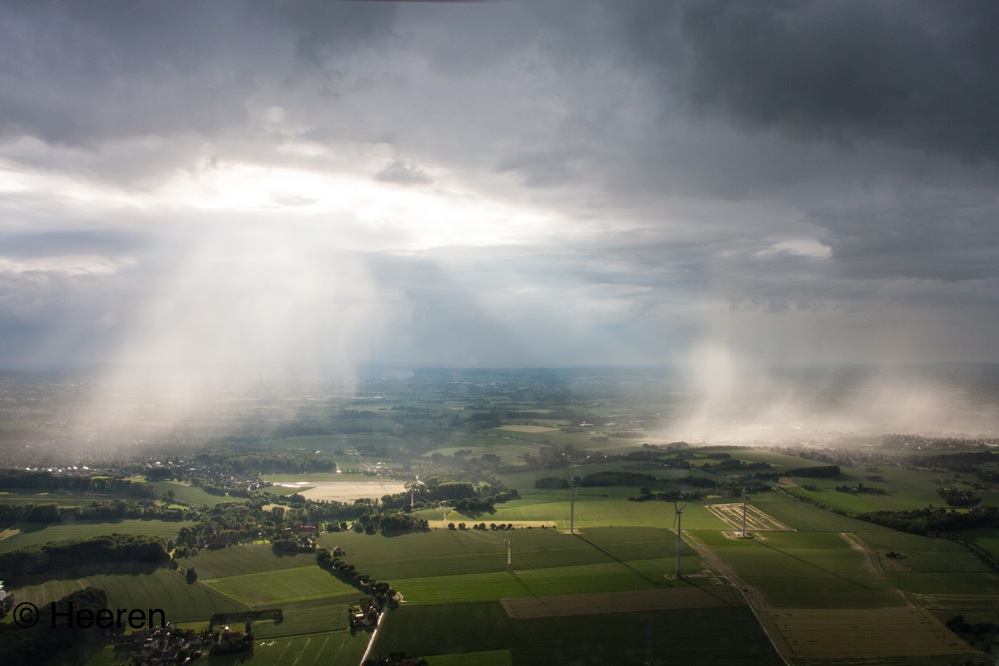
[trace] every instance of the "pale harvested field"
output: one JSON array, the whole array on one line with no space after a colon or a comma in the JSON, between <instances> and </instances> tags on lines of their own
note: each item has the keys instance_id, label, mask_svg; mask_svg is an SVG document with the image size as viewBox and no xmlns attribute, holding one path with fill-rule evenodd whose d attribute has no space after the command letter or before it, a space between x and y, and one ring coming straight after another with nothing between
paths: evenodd
<instances>
[{"instance_id":1,"label":"pale harvested field","mask_svg":"<svg viewBox=\"0 0 999 666\"><path fill-rule=\"evenodd\" d=\"M927 610L915 607L874 609L803 609L783 610L763 609L759 611L761 618L775 630L783 652L795 664L827 661L845 661L852 663L879 660L889 660L893 663L904 663L907 658L948 657L958 664L982 655L959 639Z\"/></svg>"},{"instance_id":2,"label":"pale harvested field","mask_svg":"<svg viewBox=\"0 0 999 666\"><path fill-rule=\"evenodd\" d=\"M500 600L504 609L510 619L530 619L534 618L635 612L692 608L725 607L746 605L743 598L734 588L723 586L705 588L687 588L573 595L508 599Z\"/></svg>"},{"instance_id":3,"label":"pale harvested field","mask_svg":"<svg viewBox=\"0 0 999 666\"><path fill-rule=\"evenodd\" d=\"M532 433L551 432L559 429L544 426L524 425L502 425L496 429L518 432Z\"/></svg>"},{"instance_id":4,"label":"pale harvested field","mask_svg":"<svg viewBox=\"0 0 999 666\"><path fill-rule=\"evenodd\" d=\"M404 483L393 481L380 482L376 481L313 482L306 481L290 483L280 483L274 484L283 487L299 487L305 489L299 493L309 500L332 500L342 502L351 502L360 498L380 498L385 495L400 493L406 490Z\"/></svg>"},{"instance_id":5,"label":"pale harvested field","mask_svg":"<svg viewBox=\"0 0 999 666\"><path fill-rule=\"evenodd\" d=\"M746 531L793 531L792 529L750 504L746 505ZM741 503L717 504L706 505L706 508L735 529L742 531L742 515L743 507Z\"/></svg>"}]
</instances>

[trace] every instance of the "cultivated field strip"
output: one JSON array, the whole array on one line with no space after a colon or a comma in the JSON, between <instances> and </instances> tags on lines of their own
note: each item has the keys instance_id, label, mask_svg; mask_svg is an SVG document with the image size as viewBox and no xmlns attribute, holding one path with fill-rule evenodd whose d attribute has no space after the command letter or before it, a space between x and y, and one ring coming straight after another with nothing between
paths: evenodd
<instances>
[{"instance_id":1,"label":"cultivated field strip","mask_svg":"<svg viewBox=\"0 0 999 666\"><path fill-rule=\"evenodd\" d=\"M60 599L74 591L90 587L104 590L108 595L109 606L117 608L164 608L167 620L174 622L192 621L206 619L216 612L230 612L245 610L245 605L230 597L220 594L202 583L188 584L179 573L162 568L146 574L100 574L82 578L51 580L15 589L12 593L18 601L28 601L40 606Z\"/></svg>"},{"instance_id":2,"label":"cultivated field strip","mask_svg":"<svg viewBox=\"0 0 999 666\"><path fill-rule=\"evenodd\" d=\"M74 539L87 539L117 533L160 537L166 540L175 538L182 528L194 526L193 522L129 519L112 522L79 522L68 524L57 524L19 523L13 527L19 531L0 541L0 553L31 547L38 547L49 543Z\"/></svg>"},{"instance_id":3,"label":"cultivated field strip","mask_svg":"<svg viewBox=\"0 0 999 666\"><path fill-rule=\"evenodd\" d=\"M829 661L860 663L870 660L883 660L878 663L904 663L908 658L945 657L957 663L980 656L980 653L961 641L927 610L914 607L872 609L799 609L789 610L759 609L763 621L775 629L784 648L783 652L796 664Z\"/></svg>"},{"instance_id":4,"label":"cultivated field strip","mask_svg":"<svg viewBox=\"0 0 999 666\"><path fill-rule=\"evenodd\" d=\"M784 524L752 505L746 505L746 531L795 531L790 527ZM715 504L707 505L707 509L733 528L742 531L743 521L743 503L730 503L728 504Z\"/></svg>"},{"instance_id":5,"label":"cultivated field strip","mask_svg":"<svg viewBox=\"0 0 999 666\"><path fill-rule=\"evenodd\" d=\"M220 578L300 567L316 567L315 555L311 553L283 554L277 555L270 544L243 544L215 550L207 549L200 552L195 557L185 558L180 562L185 568L195 567L200 580Z\"/></svg>"},{"instance_id":6,"label":"cultivated field strip","mask_svg":"<svg viewBox=\"0 0 999 666\"><path fill-rule=\"evenodd\" d=\"M205 581L207 586L227 596L257 608L291 602L332 597L349 597L360 596L355 588L342 582L327 572L317 567L298 567L289 569L280 569L266 572L233 576Z\"/></svg>"},{"instance_id":7,"label":"cultivated field strip","mask_svg":"<svg viewBox=\"0 0 999 666\"><path fill-rule=\"evenodd\" d=\"M501 603L509 618L518 620L545 617L560 617L582 615L637 612L691 608L706 608L745 605L741 595L731 587L716 586L708 588L687 588L605 593L507 599L502 599Z\"/></svg>"},{"instance_id":8,"label":"cultivated field strip","mask_svg":"<svg viewBox=\"0 0 999 666\"><path fill-rule=\"evenodd\" d=\"M947 610L963 612L978 611L986 611L999 614L999 599L994 595L964 594L916 594L912 595L925 607L931 610Z\"/></svg>"}]
</instances>

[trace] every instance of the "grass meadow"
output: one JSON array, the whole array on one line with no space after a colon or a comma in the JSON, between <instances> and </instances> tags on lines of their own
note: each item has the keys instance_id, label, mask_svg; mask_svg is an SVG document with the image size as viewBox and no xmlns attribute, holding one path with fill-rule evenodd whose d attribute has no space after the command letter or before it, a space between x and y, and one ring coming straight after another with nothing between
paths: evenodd
<instances>
[{"instance_id":1,"label":"grass meadow","mask_svg":"<svg viewBox=\"0 0 999 666\"><path fill-rule=\"evenodd\" d=\"M322 537L328 547L341 546L347 551L347 560L363 571L379 579L395 582L402 579L505 572L507 557L506 539L511 539L513 569L520 571L595 565L621 566L630 561L663 560L663 565L675 555L675 534L669 530L646 528L597 528L587 529L574 536L552 529L531 528L511 531L437 530L404 534L390 537L361 535L350 532L326 534ZM696 553L685 546L683 556L694 557Z\"/></svg>"},{"instance_id":2,"label":"grass meadow","mask_svg":"<svg viewBox=\"0 0 999 666\"><path fill-rule=\"evenodd\" d=\"M336 631L286 638L279 638L255 641L252 656L244 653L222 657L217 656L208 658L203 662L210 666L323 666L343 664L358 664L361 660L368 643L369 635L363 631L353 635L350 631Z\"/></svg>"},{"instance_id":3,"label":"grass meadow","mask_svg":"<svg viewBox=\"0 0 999 666\"><path fill-rule=\"evenodd\" d=\"M288 604L283 606L281 623L270 620L257 621L253 623L254 636L262 640L333 631L344 631L348 629L348 603L332 604L322 599L321 601Z\"/></svg>"},{"instance_id":4,"label":"grass meadow","mask_svg":"<svg viewBox=\"0 0 999 666\"><path fill-rule=\"evenodd\" d=\"M864 608L905 605L904 599L894 591L887 580L869 565L868 555L858 550L837 533L819 532L790 532L768 533L749 540L735 539L715 532L701 532L696 535L735 575L741 583L755 591L765 606L784 608Z\"/></svg>"},{"instance_id":5,"label":"grass meadow","mask_svg":"<svg viewBox=\"0 0 999 666\"><path fill-rule=\"evenodd\" d=\"M233 497L213 495L200 488L186 483L174 481L157 481L149 483L154 487L157 499L166 499L168 494L172 492L172 497L174 501L193 506L214 506L219 503L233 501Z\"/></svg>"},{"instance_id":6,"label":"grass meadow","mask_svg":"<svg viewBox=\"0 0 999 666\"><path fill-rule=\"evenodd\" d=\"M17 530L16 534L0 540L0 553L8 552L27 547L43 545L47 543L72 539L84 539L116 533L137 535L158 536L164 539L171 539L177 536L182 527L194 525L190 522L177 521L140 520L125 519L111 522L81 522L66 524L17 523L10 530Z\"/></svg>"},{"instance_id":7,"label":"grass meadow","mask_svg":"<svg viewBox=\"0 0 999 666\"><path fill-rule=\"evenodd\" d=\"M696 609L533 618L529 620L510 620L496 601L429 606L419 605L403 607L389 613L376 642L375 652L382 654L397 651L430 656L430 664L485 663L490 664L643 663L647 658L659 663L781 664L780 660L748 607ZM723 635L725 640L711 639ZM435 655L451 655L439 659Z\"/></svg>"},{"instance_id":8,"label":"grass meadow","mask_svg":"<svg viewBox=\"0 0 999 666\"><path fill-rule=\"evenodd\" d=\"M312 566L316 566L316 556L311 553L277 554L270 544L261 543L231 546L223 549L204 549L194 556L179 561L184 568L194 567L201 580L265 572L275 570Z\"/></svg>"},{"instance_id":9,"label":"grass meadow","mask_svg":"<svg viewBox=\"0 0 999 666\"><path fill-rule=\"evenodd\" d=\"M360 596L356 589L316 566L275 570L206 580L205 584L213 590L252 608L276 607L285 603L337 597L349 602Z\"/></svg>"},{"instance_id":10,"label":"grass meadow","mask_svg":"<svg viewBox=\"0 0 999 666\"><path fill-rule=\"evenodd\" d=\"M10 590L16 603L27 601L39 606L58 600L76 590L92 587L104 590L108 595L108 607L113 608L163 608L167 622L184 622L208 619L214 613L244 611L248 607L240 601L219 593L202 583L187 584L182 573L164 568L159 568L147 573L102 574L72 579L51 580Z\"/></svg>"}]
</instances>

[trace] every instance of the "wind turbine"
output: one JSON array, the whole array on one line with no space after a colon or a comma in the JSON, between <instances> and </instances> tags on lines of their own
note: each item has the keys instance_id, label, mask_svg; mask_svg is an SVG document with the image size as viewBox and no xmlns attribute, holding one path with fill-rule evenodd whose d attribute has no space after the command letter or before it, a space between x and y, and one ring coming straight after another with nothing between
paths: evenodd
<instances>
[{"instance_id":1,"label":"wind turbine","mask_svg":"<svg viewBox=\"0 0 999 666\"><path fill-rule=\"evenodd\" d=\"M676 561L676 566L675 575L678 580L681 576L681 556L682 534L682 513L683 509L686 505L678 507L674 500L675 515L674 522L674 529L676 530L677 538Z\"/></svg>"},{"instance_id":2,"label":"wind turbine","mask_svg":"<svg viewBox=\"0 0 999 666\"><path fill-rule=\"evenodd\" d=\"M504 540L507 545L507 572L512 572L512 541L513 541L512 537L508 537Z\"/></svg>"},{"instance_id":3,"label":"wind turbine","mask_svg":"<svg viewBox=\"0 0 999 666\"><path fill-rule=\"evenodd\" d=\"M567 463L566 468L566 474L570 492L570 535L574 534L574 482L572 477L569 473L569 466Z\"/></svg>"}]
</instances>

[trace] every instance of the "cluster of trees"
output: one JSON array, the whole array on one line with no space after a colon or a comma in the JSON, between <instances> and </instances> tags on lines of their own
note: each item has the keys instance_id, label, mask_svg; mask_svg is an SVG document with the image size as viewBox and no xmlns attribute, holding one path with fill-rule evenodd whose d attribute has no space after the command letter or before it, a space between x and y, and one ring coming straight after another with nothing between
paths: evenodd
<instances>
[{"instance_id":1,"label":"cluster of trees","mask_svg":"<svg viewBox=\"0 0 999 666\"><path fill-rule=\"evenodd\" d=\"M838 485L834 487L836 491L845 493L862 494L866 494L885 495L889 494L887 490L882 488L866 486L862 483L858 483L856 486L844 485Z\"/></svg>"},{"instance_id":2,"label":"cluster of trees","mask_svg":"<svg viewBox=\"0 0 999 666\"><path fill-rule=\"evenodd\" d=\"M36 664L51 662L54 653L78 646L104 643L104 632L78 626L68 627L62 624L57 631L52 629L52 607L48 604L40 605L38 622L33 627L21 627L12 622L0 622L0 664ZM75 591L55 604L57 617L64 617L71 607L75 614L88 610L96 616L98 611L108 606L108 598L104 591L93 587Z\"/></svg>"},{"instance_id":3,"label":"cluster of trees","mask_svg":"<svg viewBox=\"0 0 999 666\"><path fill-rule=\"evenodd\" d=\"M498 480L486 475L487 480L476 482L465 480L456 480L447 476L430 475L423 479L421 484L410 491L386 495L381 498L381 509L386 510L396 510L409 511L411 503L418 508L431 507L444 502L467 515L495 512L495 503L503 503L519 497L517 489L508 489Z\"/></svg>"},{"instance_id":4,"label":"cluster of trees","mask_svg":"<svg viewBox=\"0 0 999 666\"><path fill-rule=\"evenodd\" d=\"M963 615L957 615L946 622L946 626L963 640L975 647L986 652L990 652L999 634L999 624L984 622L972 624L966 622Z\"/></svg>"},{"instance_id":5,"label":"cluster of trees","mask_svg":"<svg viewBox=\"0 0 999 666\"><path fill-rule=\"evenodd\" d=\"M493 530L511 530L515 529L513 523L502 524L490 523L488 529ZM448 524L448 530L467 530L468 528L467 524L463 522L456 524L452 522ZM471 527L472 530L480 530L485 531L487 528L486 523L483 522L479 523L474 523Z\"/></svg>"},{"instance_id":6,"label":"cluster of trees","mask_svg":"<svg viewBox=\"0 0 999 666\"><path fill-rule=\"evenodd\" d=\"M170 560L165 542L161 538L139 535L110 534L86 539L78 539L54 542L0 554L0 579L6 580L28 575L46 574L52 572L63 573L76 567L102 566L113 563L132 562L162 564Z\"/></svg>"},{"instance_id":7,"label":"cluster of trees","mask_svg":"<svg viewBox=\"0 0 999 666\"><path fill-rule=\"evenodd\" d=\"M206 547L219 548L261 538L271 539L274 544L283 540L281 529L305 525L326 526L327 532L348 529L348 522L353 523L354 529L360 532L398 531L429 528L427 521L400 510L379 511L378 503L369 499L359 499L352 503L329 501L313 501L296 494L286 497L269 497L270 502L282 504L264 509L264 500L254 500L247 502L224 502L211 507L205 507L187 517L197 517L196 525L182 527L176 540L176 557L187 557Z\"/></svg>"},{"instance_id":8,"label":"cluster of trees","mask_svg":"<svg viewBox=\"0 0 999 666\"><path fill-rule=\"evenodd\" d=\"M730 458L726 458L717 463L708 463L701 466L700 470L712 473L749 472L754 470L771 469L772 466L768 463L763 461L747 462L738 459Z\"/></svg>"},{"instance_id":9,"label":"cluster of trees","mask_svg":"<svg viewBox=\"0 0 999 666\"><path fill-rule=\"evenodd\" d=\"M337 467L334 459L330 454L288 450L269 450L247 451L215 450L198 454L193 458L196 464L241 474L298 473L336 472Z\"/></svg>"},{"instance_id":10,"label":"cluster of trees","mask_svg":"<svg viewBox=\"0 0 999 666\"><path fill-rule=\"evenodd\" d=\"M634 497L628 497L629 501L641 502L652 501L665 501L669 502L674 501L700 499L703 495L698 492L691 493L678 490L672 490L660 492L653 492L647 488L642 488L640 496Z\"/></svg>"},{"instance_id":11,"label":"cluster of trees","mask_svg":"<svg viewBox=\"0 0 999 666\"><path fill-rule=\"evenodd\" d=\"M975 506L981 503L981 498L964 489L952 487L948 487L938 489L937 493L949 506L958 507L968 507Z\"/></svg>"},{"instance_id":12,"label":"cluster of trees","mask_svg":"<svg viewBox=\"0 0 999 666\"><path fill-rule=\"evenodd\" d=\"M198 521L195 525L182 527L175 542L177 547L175 556L183 557L195 554L200 549L206 547L220 547L231 545L258 538L263 530L262 521L264 514L262 510L247 503L222 503L206 509L200 513ZM276 525L271 521L269 530L272 534Z\"/></svg>"},{"instance_id":13,"label":"cluster of trees","mask_svg":"<svg viewBox=\"0 0 999 666\"><path fill-rule=\"evenodd\" d=\"M277 551L286 553L315 552L317 548L315 541L308 537L299 537L283 536L272 539L272 548Z\"/></svg>"},{"instance_id":14,"label":"cluster of trees","mask_svg":"<svg viewBox=\"0 0 999 666\"><path fill-rule=\"evenodd\" d=\"M397 511L389 511L384 513L374 512L362 514L354 523L354 530L358 532L364 531L371 534L379 531L384 532L394 532L410 530L425 530L430 528L427 520L412 515L408 513Z\"/></svg>"},{"instance_id":15,"label":"cluster of trees","mask_svg":"<svg viewBox=\"0 0 999 666\"><path fill-rule=\"evenodd\" d=\"M149 501L119 499L93 503L84 507L61 507L54 502L39 504L0 504L0 522L70 523L83 520L103 521L127 519L139 519L177 521L194 519L197 512L191 509L176 507L168 507Z\"/></svg>"},{"instance_id":16,"label":"cluster of trees","mask_svg":"<svg viewBox=\"0 0 999 666\"><path fill-rule=\"evenodd\" d=\"M60 490L69 492L111 494L151 498L155 498L155 489L150 485L142 481L135 481L120 476L98 475L76 475L58 474L44 470L36 471L9 469L0 469L0 490L35 490L56 491Z\"/></svg>"},{"instance_id":17,"label":"cluster of trees","mask_svg":"<svg viewBox=\"0 0 999 666\"><path fill-rule=\"evenodd\" d=\"M837 465L821 465L819 466L812 466L795 468L785 471L786 476L812 478L834 478L840 475L842 469Z\"/></svg>"},{"instance_id":18,"label":"cluster of trees","mask_svg":"<svg viewBox=\"0 0 999 666\"><path fill-rule=\"evenodd\" d=\"M961 512L941 507L929 507L921 509L904 511L879 511L857 514L857 518L897 530L919 534L930 532L951 532L980 527L999 528L999 507L982 506L976 510L968 512Z\"/></svg>"},{"instance_id":19,"label":"cluster of trees","mask_svg":"<svg viewBox=\"0 0 999 666\"><path fill-rule=\"evenodd\" d=\"M398 602L397 593L388 582L378 580L366 574L358 572L355 565L345 562L342 549L337 548L332 551L321 547L317 552L317 563L321 568L330 572L341 580L354 586L366 594L371 595L377 606L382 609L386 604L395 606Z\"/></svg>"}]
</instances>

